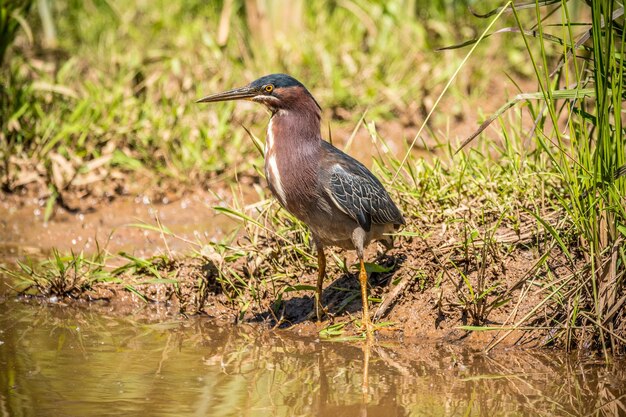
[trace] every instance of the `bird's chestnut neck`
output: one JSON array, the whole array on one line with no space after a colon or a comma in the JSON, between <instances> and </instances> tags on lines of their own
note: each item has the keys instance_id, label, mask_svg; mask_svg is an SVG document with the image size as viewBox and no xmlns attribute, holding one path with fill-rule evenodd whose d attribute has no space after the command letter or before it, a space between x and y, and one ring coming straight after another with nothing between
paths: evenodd
<instances>
[{"instance_id":1,"label":"bird's chestnut neck","mask_svg":"<svg viewBox=\"0 0 626 417\"><path fill-rule=\"evenodd\" d=\"M281 106L277 108L270 108L272 115L269 127L270 133L275 141L283 141L293 143L318 143L321 139L320 127L321 119L321 113L317 104L310 94L298 94L297 99L291 97L296 95L283 92L281 96ZM287 90L294 90L297 88L292 88Z\"/></svg>"}]
</instances>

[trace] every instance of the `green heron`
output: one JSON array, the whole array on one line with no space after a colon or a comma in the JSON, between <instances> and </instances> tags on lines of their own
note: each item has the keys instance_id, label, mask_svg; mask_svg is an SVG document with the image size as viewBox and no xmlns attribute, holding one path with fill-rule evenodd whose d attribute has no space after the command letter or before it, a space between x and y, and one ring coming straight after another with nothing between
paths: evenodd
<instances>
[{"instance_id":1,"label":"green heron","mask_svg":"<svg viewBox=\"0 0 626 417\"><path fill-rule=\"evenodd\" d=\"M245 99L265 105L271 113L265 145L265 173L271 191L283 207L308 226L317 249L318 267L315 307L316 316L320 321L322 312L321 295L326 266L324 246L336 246L346 249L355 249L360 262L359 280L361 285L363 324L369 337L373 329L368 313L367 275L364 264L364 249L373 240L389 241L388 233L396 230L405 223L403 216L378 179L362 164L322 139L320 132L321 108L309 91L297 80L287 74L273 74L262 77L243 87L204 97L196 102L214 102Z\"/></svg>"}]
</instances>

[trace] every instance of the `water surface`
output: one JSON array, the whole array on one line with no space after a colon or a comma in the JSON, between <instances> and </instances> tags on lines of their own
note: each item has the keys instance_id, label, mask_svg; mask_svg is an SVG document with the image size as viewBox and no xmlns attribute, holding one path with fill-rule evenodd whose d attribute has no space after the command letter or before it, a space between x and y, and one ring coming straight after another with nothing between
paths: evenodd
<instances>
[{"instance_id":1,"label":"water surface","mask_svg":"<svg viewBox=\"0 0 626 417\"><path fill-rule=\"evenodd\" d=\"M175 317L158 323L147 323L88 308L83 310L55 305L29 304L10 300L0 303L0 416L327 416L625 416L626 376L624 363L618 361L606 367L601 361L583 360L558 352L498 352L487 356L478 351L449 344L415 343L339 343L299 337L287 332L275 332L253 325L223 326L203 317L180 320Z\"/></svg>"}]
</instances>

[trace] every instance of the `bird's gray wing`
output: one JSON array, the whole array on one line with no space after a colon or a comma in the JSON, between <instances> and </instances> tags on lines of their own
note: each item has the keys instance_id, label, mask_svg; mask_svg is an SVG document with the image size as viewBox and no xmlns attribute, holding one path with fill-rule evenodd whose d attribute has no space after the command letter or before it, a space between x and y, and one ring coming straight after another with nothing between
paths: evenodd
<instances>
[{"instance_id":1,"label":"bird's gray wing","mask_svg":"<svg viewBox=\"0 0 626 417\"><path fill-rule=\"evenodd\" d=\"M380 182L370 171L357 161L342 153L339 160L330 168L330 185L328 191L331 198L338 208L347 215L356 220L365 231L370 231L372 223L377 224L405 224L402 215ZM351 161L346 164L348 157Z\"/></svg>"}]
</instances>

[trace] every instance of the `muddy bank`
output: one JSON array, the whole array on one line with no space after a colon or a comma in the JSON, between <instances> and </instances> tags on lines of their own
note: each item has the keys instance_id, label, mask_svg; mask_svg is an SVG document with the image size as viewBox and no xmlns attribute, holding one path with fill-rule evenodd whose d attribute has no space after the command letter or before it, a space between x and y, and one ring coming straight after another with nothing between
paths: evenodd
<instances>
[{"instance_id":1,"label":"muddy bank","mask_svg":"<svg viewBox=\"0 0 626 417\"><path fill-rule=\"evenodd\" d=\"M223 187L215 187L216 195L201 189L186 190L180 193L165 192L115 196L108 199L96 198L72 205L77 209L69 210L57 205L52 209L48 220L46 220L47 198L31 192L25 195L9 194L0 194L0 261L8 262L28 258L41 258L50 254L53 248L64 253L71 251L93 253L100 249L111 253L126 252L139 257L154 256L166 250L161 233L141 226L157 226L159 222L180 238L168 240L169 250L176 253L189 251L190 245L184 241L216 241L231 231L238 225L226 216L218 216L212 207L231 203L232 199Z\"/></svg>"},{"instance_id":2,"label":"muddy bank","mask_svg":"<svg viewBox=\"0 0 626 417\"><path fill-rule=\"evenodd\" d=\"M313 300L316 275L315 262L287 265L281 276L262 266L282 251L279 243L266 241L260 255L243 256L238 262L228 262L208 244L220 235L207 236L208 231L232 229L237 223L213 212L210 207L217 203L204 195L196 193L172 202L154 203L140 197L118 199L92 212L76 214L58 212L48 224L41 221L39 205L30 200L19 202L5 200L2 205L7 221L2 223L3 247L18 249L4 258L6 263L12 259L24 259L25 253L34 258L43 256L48 248L92 252L98 236L109 236L107 250L113 253L125 250L146 263L129 262L129 257L110 256L102 268L107 278L68 288L64 295L41 296L47 289L33 284L16 284L25 293L19 298L30 303L91 310L115 316L129 316L140 320L159 321L180 317L198 316L210 318L222 325L238 323L256 323L265 328L278 329L313 337L347 337L360 335L361 306L358 281L353 267L357 261L354 252L337 250L329 257L329 269L322 300L330 315L320 324L313 317ZM409 230L422 230L422 237L399 237L394 248L384 253L376 243L369 246L366 257L378 267L369 276L371 308L377 322L382 324L378 332L379 338L412 341L434 340L485 347L505 333L501 331L469 331L459 327L476 325L494 327L510 327L537 306L541 299L539 295L521 295L525 278L539 257L537 251L520 245L516 250L491 260L488 269L474 263L450 240L450 234L442 233L442 225L408 225ZM499 346L537 347L544 344L550 335L544 331L524 332L514 331ZM184 239L163 236L157 231L126 226L131 223L154 224L154 216ZM489 296L473 298L457 266L465 263L466 278L476 285L475 291L489 291ZM239 270L242 282L226 282L223 273L227 268ZM501 237L522 242L523 236L503 233ZM548 263L558 273L561 260L556 257ZM348 273L340 264L350 268Z\"/></svg>"},{"instance_id":3,"label":"muddy bank","mask_svg":"<svg viewBox=\"0 0 626 417\"><path fill-rule=\"evenodd\" d=\"M291 289L276 296L266 289L255 298L249 297L234 298L225 292L218 280L219 273L216 265L208 259L182 257L174 260L156 259L153 264L163 276L176 277L177 284L149 283L150 279L135 272L124 277L122 284L97 283L74 299L44 298L36 297L28 302L61 305L98 311L117 316L127 316L154 321L195 315L212 319L223 325L246 323L255 323L270 329L280 329L301 335L317 337L331 326L341 326L334 336L345 337L360 335L361 307L357 274L341 274L328 277L323 294L323 303L328 309L330 316L318 324L313 315L314 292L310 288L315 285L316 272L311 269L288 281ZM523 303L509 302L502 306L485 306L493 309L485 315L486 321L474 322L469 309L477 307L463 305L459 297L459 282L447 281L435 287L430 281L440 273L439 269L426 254L426 246L416 245L407 249L394 249L376 258L378 264L390 268L390 272L369 274L370 297L383 302L372 302L371 308L378 323L384 323L377 333L381 339L405 340L420 343L426 340L466 344L476 347L486 347L506 332L502 331L467 331L459 327L476 324L491 327L510 326L534 308L542 300L538 297L525 297ZM507 263L507 287L502 292L510 290L512 294L502 297L505 301L519 296L519 291L512 288L525 273L533 256L530 251L511 256ZM531 332L516 331L508 335L500 346L539 347L547 341L541 331ZM408 278L417 270L426 281Z\"/></svg>"}]
</instances>

